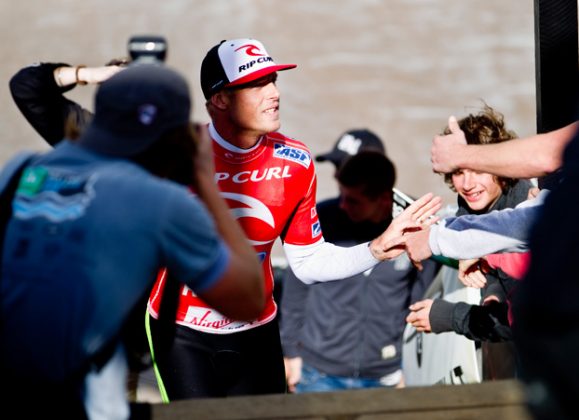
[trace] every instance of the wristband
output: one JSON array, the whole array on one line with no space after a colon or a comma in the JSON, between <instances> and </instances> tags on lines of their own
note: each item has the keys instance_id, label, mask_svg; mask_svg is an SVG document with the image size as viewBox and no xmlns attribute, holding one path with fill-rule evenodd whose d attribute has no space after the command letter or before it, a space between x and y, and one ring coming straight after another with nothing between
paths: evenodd
<instances>
[{"instance_id":1,"label":"wristband","mask_svg":"<svg viewBox=\"0 0 579 420\"><path fill-rule=\"evenodd\" d=\"M86 85L87 83L88 82L84 81L79 80L79 70L82 68L86 68L86 65L77 65L75 69L75 76L76 84L79 85Z\"/></svg>"},{"instance_id":2,"label":"wristband","mask_svg":"<svg viewBox=\"0 0 579 420\"><path fill-rule=\"evenodd\" d=\"M60 67L56 69L55 74L56 78L56 82L59 87L62 87L63 85L62 79L61 78L61 74L62 67Z\"/></svg>"}]
</instances>

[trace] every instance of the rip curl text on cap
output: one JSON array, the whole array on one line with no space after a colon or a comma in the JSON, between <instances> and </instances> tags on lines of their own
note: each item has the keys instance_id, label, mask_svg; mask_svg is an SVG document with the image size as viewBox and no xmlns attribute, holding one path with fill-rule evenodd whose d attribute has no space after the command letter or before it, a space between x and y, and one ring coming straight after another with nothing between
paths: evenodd
<instances>
[{"instance_id":1,"label":"rip curl text on cap","mask_svg":"<svg viewBox=\"0 0 579 420\"><path fill-rule=\"evenodd\" d=\"M201 84L204 95L207 100L214 94L224 88L246 84L275 72L295 68L297 64L276 64L261 42L253 39L243 38L242 39L226 40L210 49L202 62L201 71Z\"/></svg>"}]
</instances>

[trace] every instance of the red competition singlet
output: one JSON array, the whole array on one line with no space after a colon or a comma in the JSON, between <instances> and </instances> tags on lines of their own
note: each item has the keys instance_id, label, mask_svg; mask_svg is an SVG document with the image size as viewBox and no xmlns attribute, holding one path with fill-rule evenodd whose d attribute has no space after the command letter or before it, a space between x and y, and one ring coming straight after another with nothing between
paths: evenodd
<instances>
[{"instance_id":1,"label":"red competition singlet","mask_svg":"<svg viewBox=\"0 0 579 420\"><path fill-rule=\"evenodd\" d=\"M181 287L176 323L201 331L218 334L226 334L250 329L271 321L277 313L277 306L273 299L273 273L271 265L271 249L276 239L283 235L283 242L294 245L309 245L321 240L322 234L315 207L316 180L314 167L309 150L304 144L276 132L264 135L255 146L248 150L239 149L223 140L210 124L210 129L215 157L216 181L234 216L238 220L257 253L263 267L267 300L266 306L259 318L252 322L236 321L226 317L210 307L185 286ZM149 312L154 318L158 317L165 277L162 272L153 288L149 301Z\"/></svg>"}]
</instances>

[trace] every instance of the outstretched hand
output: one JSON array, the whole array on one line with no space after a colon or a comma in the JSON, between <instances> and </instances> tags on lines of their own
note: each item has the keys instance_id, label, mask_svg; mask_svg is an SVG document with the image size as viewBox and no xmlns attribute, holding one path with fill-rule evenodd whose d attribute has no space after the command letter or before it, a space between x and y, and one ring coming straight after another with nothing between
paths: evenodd
<instances>
[{"instance_id":1,"label":"outstretched hand","mask_svg":"<svg viewBox=\"0 0 579 420\"><path fill-rule=\"evenodd\" d=\"M427 228L439 219L434 214L441 209L442 201L439 196L435 196L431 193L427 193L421 197L404 210L400 215L394 218L392 222L384 232L370 243L370 250L375 258L381 261L395 258L404 252L405 248L404 244L406 239L405 234Z\"/></svg>"},{"instance_id":2,"label":"outstretched hand","mask_svg":"<svg viewBox=\"0 0 579 420\"><path fill-rule=\"evenodd\" d=\"M453 173L458 167L456 160L460 153L460 149L465 147L467 144L464 133L460 128L455 116L450 116L448 120L448 126L451 132L450 134L444 135L438 135L433 138L431 150L431 159L433 171L439 173Z\"/></svg>"},{"instance_id":3,"label":"outstretched hand","mask_svg":"<svg viewBox=\"0 0 579 420\"><path fill-rule=\"evenodd\" d=\"M485 287L487 281L484 274L485 268L487 272L490 268L484 258L478 259L459 260L459 270L458 277L461 282L467 287L479 288L480 289Z\"/></svg>"},{"instance_id":4,"label":"outstretched hand","mask_svg":"<svg viewBox=\"0 0 579 420\"><path fill-rule=\"evenodd\" d=\"M432 330L429 318L429 316L433 302L433 299L426 299L413 304L409 307L410 311L409 315L406 318L406 322L410 324L418 330L416 331L430 333Z\"/></svg>"},{"instance_id":5,"label":"outstretched hand","mask_svg":"<svg viewBox=\"0 0 579 420\"><path fill-rule=\"evenodd\" d=\"M421 261L431 257L432 253L429 242L430 227L419 231L408 233L406 236L405 245L405 249L410 260L417 269L422 270L423 267Z\"/></svg>"}]
</instances>

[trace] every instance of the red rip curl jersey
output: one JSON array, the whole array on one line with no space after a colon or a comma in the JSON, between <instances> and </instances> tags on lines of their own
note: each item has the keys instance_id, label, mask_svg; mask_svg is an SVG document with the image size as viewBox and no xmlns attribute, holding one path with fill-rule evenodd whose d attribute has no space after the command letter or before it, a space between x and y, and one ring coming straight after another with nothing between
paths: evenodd
<instances>
[{"instance_id":1,"label":"red rip curl jersey","mask_svg":"<svg viewBox=\"0 0 579 420\"><path fill-rule=\"evenodd\" d=\"M309 150L304 144L276 132L264 135L252 149L240 149L224 141L210 124L210 129L215 157L216 181L234 216L240 224L259 257L263 268L267 301L265 308L260 317L252 322L238 321L229 319L210 307L185 286L181 287L176 319L178 324L200 331L218 334L228 334L253 328L273 320L277 312L277 306L273 298L273 273L271 263L271 249L278 236L286 243L294 245L312 245L323 238L315 206L316 184L315 170ZM161 273L149 297L149 312L154 318L158 317L166 273Z\"/></svg>"}]
</instances>

